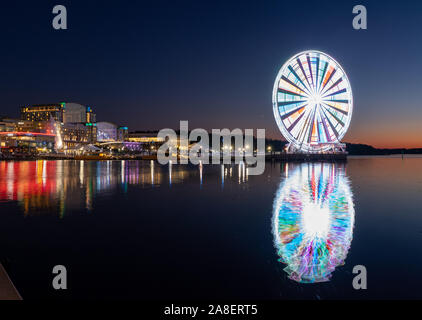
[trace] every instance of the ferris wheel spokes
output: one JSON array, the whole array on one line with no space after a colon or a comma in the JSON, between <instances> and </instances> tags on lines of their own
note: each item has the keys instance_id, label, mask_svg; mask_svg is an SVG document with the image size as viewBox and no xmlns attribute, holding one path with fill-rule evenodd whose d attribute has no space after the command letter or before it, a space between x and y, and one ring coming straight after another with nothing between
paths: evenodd
<instances>
[{"instance_id":1,"label":"ferris wheel spokes","mask_svg":"<svg viewBox=\"0 0 422 320\"><path fill-rule=\"evenodd\" d=\"M296 55L283 66L278 75L274 86L273 99L273 109L277 124L287 140L299 150L309 152L321 152L330 148L329 144L338 143L345 133L349 125L353 106L352 94L349 82L345 73L339 64L333 59L324 53L316 51L309 51Z\"/></svg>"}]
</instances>

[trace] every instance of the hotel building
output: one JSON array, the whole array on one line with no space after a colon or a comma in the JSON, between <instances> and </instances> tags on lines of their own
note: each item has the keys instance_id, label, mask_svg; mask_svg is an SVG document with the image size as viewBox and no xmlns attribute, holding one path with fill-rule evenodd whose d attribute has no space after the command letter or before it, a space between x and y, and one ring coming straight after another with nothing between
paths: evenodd
<instances>
[{"instance_id":1,"label":"hotel building","mask_svg":"<svg viewBox=\"0 0 422 320\"><path fill-rule=\"evenodd\" d=\"M95 143L97 135L96 120L96 115L91 108L77 103L71 103L61 102L63 103L41 104L33 105L21 107L21 120L32 122L27 126L37 126L49 128L51 123L56 123L52 125L59 129L58 133L62 134L63 146L66 149L71 149L76 148L80 145ZM28 131L23 129L22 131Z\"/></svg>"},{"instance_id":2,"label":"hotel building","mask_svg":"<svg viewBox=\"0 0 422 320\"><path fill-rule=\"evenodd\" d=\"M63 111L63 123L61 127L62 138L64 144L67 149L71 149L76 148L80 145L97 143L97 135L96 116L91 107L86 106L76 103L65 103Z\"/></svg>"},{"instance_id":3,"label":"hotel building","mask_svg":"<svg viewBox=\"0 0 422 320\"><path fill-rule=\"evenodd\" d=\"M63 122L63 111L65 107L65 103L55 103L51 104L39 104L21 107L21 120L34 121L49 121L53 119L58 122Z\"/></svg>"},{"instance_id":4,"label":"hotel building","mask_svg":"<svg viewBox=\"0 0 422 320\"><path fill-rule=\"evenodd\" d=\"M55 133L54 123L43 121L32 121L4 118L0 120L0 144L1 152L6 153L23 152L28 153L45 152L54 150L55 142Z\"/></svg>"}]
</instances>

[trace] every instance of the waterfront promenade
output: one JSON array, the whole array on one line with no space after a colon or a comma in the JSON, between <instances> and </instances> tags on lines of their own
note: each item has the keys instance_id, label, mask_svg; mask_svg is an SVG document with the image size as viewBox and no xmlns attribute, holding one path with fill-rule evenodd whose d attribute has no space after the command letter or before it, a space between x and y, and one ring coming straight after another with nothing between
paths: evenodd
<instances>
[{"instance_id":1,"label":"waterfront promenade","mask_svg":"<svg viewBox=\"0 0 422 320\"><path fill-rule=\"evenodd\" d=\"M157 155L153 154L111 155L81 155L75 156L59 154L47 154L43 155L34 155L0 156L0 160L93 160L97 161L106 160L157 160ZM265 161L279 161L283 162L290 161L296 162L311 161L346 161L348 153L317 153L313 154L301 153L293 153L276 152L272 153L265 153ZM237 159L232 154L231 161L233 162ZM210 154L209 158L211 164L212 158ZM245 155L238 156L245 159ZM219 160L223 161L223 155ZM179 156L177 160L181 160Z\"/></svg>"}]
</instances>

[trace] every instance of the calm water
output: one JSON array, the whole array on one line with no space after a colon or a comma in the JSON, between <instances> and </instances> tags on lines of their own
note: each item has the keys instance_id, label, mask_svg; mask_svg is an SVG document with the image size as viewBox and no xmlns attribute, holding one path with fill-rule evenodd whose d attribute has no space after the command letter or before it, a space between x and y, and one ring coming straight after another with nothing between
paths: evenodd
<instances>
[{"instance_id":1,"label":"calm water","mask_svg":"<svg viewBox=\"0 0 422 320\"><path fill-rule=\"evenodd\" d=\"M413 157L405 158L362 157L349 159L348 164L284 164L267 162L265 175L249 177L244 166L161 166L154 162L130 161L87 162L65 161L0 162L0 257L24 299L43 298L88 298L197 299L252 298L265 299L422 298L422 158ZM58 264L67 266L69 290L58 293L51 288L52 268ZM365 265L368 271L368 291L356 291L352 287L354 265Z\"/></svg>"}]
</instances>

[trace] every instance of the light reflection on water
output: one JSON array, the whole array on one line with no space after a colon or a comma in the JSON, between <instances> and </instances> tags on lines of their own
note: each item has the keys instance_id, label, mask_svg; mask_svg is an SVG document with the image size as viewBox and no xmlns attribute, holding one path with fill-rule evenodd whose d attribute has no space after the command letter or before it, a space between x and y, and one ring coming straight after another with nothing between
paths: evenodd
<instances>
[{"instance_id":1,"label":"light reflection on water","mask_svg":"<svg viewBox=\"0 0 422 320\"><path fill-rule=\"evenodd\" d=\"M287 265L284 269L291 279L295 281L305 283L324 282L329 280L336 267L344 264L352 239L354 223L354 207L352 195L344 165L331 163L307 163L305 164L286 164L284 170L286 177L281 183L274 199L273 214L273 232L275 244L281 262Z\"/></svg>"},{"instance_id":2,"label":"light reflection on water","mask_svg":"<svg viewBox=\"0 0 422 320\"><path fill-rule=\"evenodd\" d=\"M100 195L111 196L117 191L126 193L129 186L134 185L151 188L166 185L178 184L195 179L194 175L198 175L198 185L202 186L205 173L201 162L196 168L171 164L167 166L161 166L152 161L52 161L41 160L37 161L0 161L0 202L17 201L22 208L25 215L43 214L49 212L63 217L66 212L83 208L90 212L93 208L95 197ZM247 170L244 163L233 166L238 172L239 184L247 181ZM233 173L233 167L229 165L221 165L221 188L224 188L224 180Z\"/></svg>"},{"instance_id":3,"label":"light reflection on water","mask_svg":"<svg viewBox=\"0 0 422 320\"><path fill-rule=\"evenodd\" d=\"M301 299L420 299L422 257L418 254L422 239L422 158L351 157L345 165L321 164L286 164L267 162L264 175L248 176L248 169L242 165L202 166L202 186L200 166L178 165L164 166L148 161L58 161L0 162L0 203L1 210L0 219L0 262L10 261L10 275L24 299L57 298L62 296L45 285L51 283L51 267L58 264L67 265L72 272L72 288L68 296L85 299L93 298L172 299L176 297L190 299ZM364 265L370 274L368 290L353 290L353 267L357 265ZM303 282L322 281L332 276L330 281L310 285L289 279L283 268L301 277ZM297 236L301 235L304 249L312 248L314 255L307 260L299 252L300 245ZM308 240L320 239L321 256ZM332 205L320 210L320 198ZM310 210L317 213L316 218L305 214ZM345 199L336 203L333 199L342 195ZM354 219L356 224L352 243L352 228ZM354 217L352 195L349 185L353 186ZM288 194L296 195L289 202Z\"/></svg>"}]
</instances>

